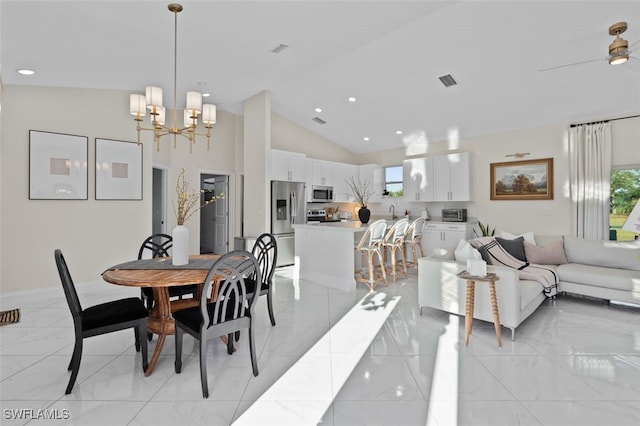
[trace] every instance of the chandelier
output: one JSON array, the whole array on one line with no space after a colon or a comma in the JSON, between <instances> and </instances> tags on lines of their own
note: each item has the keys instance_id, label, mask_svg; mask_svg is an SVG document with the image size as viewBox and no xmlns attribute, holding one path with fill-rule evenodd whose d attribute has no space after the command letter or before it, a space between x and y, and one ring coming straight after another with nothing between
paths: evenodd
<instances>
[{"instance_id":1,"label":"chandelier","mask_svg":"<svg viewBox=\"0 0 640 426\"><path fill-rule=\"evenodd\" d=\"M192 91L186 92L186 107L183 115L184 127L179 128L177 124L178 120L176 88L177 62L177 16L183 9L182 4L172 3L168 5L168 10L174 13L175 22L174 29L174 68L173 91L173 109L169 111L171 118L171 126L165 125L166 109L163 105L162 88L153 86L146 87L145 95L137 94L130 94L130 112L136 121L137 141L140 145L140 130L153 131L158 152L160 148L160 139L167 135L173 135L175 149L176 141L178 135L185 137L190 141L190 153L197 136L205 136L207 140L207 150L209 150L212 125L216 123L216 106L212 104L202 104L202 95L198 92ZM207 133L197 133L197 119L199 114L202 114L202 121ZM141 125L147 109L150 113L151 128L146 128Z\"/></svg>"}]
</instances>

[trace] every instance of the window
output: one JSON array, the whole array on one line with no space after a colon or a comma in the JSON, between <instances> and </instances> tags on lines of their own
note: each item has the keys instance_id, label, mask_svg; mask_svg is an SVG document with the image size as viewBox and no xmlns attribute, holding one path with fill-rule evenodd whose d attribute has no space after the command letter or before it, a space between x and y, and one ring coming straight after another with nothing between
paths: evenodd
<instances>
[{"instance_id":1,"label":"window","mask_svg":"<svg viewBox=\"0 0 640 426\"><path fill-rule=\"evenodd\" d=\"M620 229L640 198L640 166L634 167L614 168L611 173L610 214L610 239L624 241L633 240L637 234Z\"/></svg>"},{"instance_id":2,"label":"window","mask_svg":"<svg viewBox=\"0 0 640 426\"><path fill-rule=\"evenodd\" d=\"M403 166L390 166L385 168L385 194L394 197L403 197Z\"/></svg>"}]
</instances>

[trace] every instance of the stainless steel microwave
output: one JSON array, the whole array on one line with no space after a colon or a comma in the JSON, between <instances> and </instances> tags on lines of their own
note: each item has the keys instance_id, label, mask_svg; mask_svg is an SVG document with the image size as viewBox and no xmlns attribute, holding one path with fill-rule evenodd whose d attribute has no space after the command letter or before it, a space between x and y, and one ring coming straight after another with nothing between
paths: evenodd
<instances>
[{"instance_id":1,"label":"stainless steel microwave","mask_svg":"<svg viewBox=\"0 0 640 426\"><path fill-rule=\"evenodd\" d=\"M317 186L313 185L312 188L312 202L333 202L333 187L329 186Z\"/></svg>"},{"instance_id":2,"label":"stainless steel microwave","mask_svg":"<svg viewBox=\"0 0 640 426\"><path fill-rule=\"evenodd\" d=\"M467 222L467 209L442 209L442 220L445 222Z\"/></svg>"}]
</instances>

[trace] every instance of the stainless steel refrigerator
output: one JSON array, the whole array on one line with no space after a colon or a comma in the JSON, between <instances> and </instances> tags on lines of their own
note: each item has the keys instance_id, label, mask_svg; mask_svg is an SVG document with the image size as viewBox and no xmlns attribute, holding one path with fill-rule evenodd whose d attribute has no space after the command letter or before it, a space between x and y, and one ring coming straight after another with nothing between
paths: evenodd
<instances>
[{"instance_id":1,"label":"stainless steel refrigerator","mask_svg":"<svg viewBox=\"0 0 640 426\"><path fill-rule=\"evenodd\" d=\"M276 266L294 265L294 256L295 252L294 241L295 241L293 224L304 224L306 221L306 211L305 184L301 182L272 181L271 190L271 232L275 237L277 241L277 259Z\"/></svg>"}]
</instances>

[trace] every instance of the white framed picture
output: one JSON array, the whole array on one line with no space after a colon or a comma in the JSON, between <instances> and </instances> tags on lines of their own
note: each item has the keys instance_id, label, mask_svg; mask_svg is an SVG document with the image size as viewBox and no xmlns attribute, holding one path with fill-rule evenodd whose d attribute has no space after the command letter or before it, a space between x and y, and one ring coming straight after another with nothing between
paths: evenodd
<instances>
[{"instance_id":1,"label":"white framed picture","mask_svg":"<svg viewBox=\"0 0 640 426\"><path fill-rule=\"evenodd\" d=\"M142 200L142 145L132 142L95 138L96 163L95 168L95 200Z\"/></svg>"},{"instance_id":2,"label":"white framed picture","mask_svg":"<svg viewBox=\"0 0 640 426\"><path fill-rule=\"evenodd\" d=\"M29 199L33 200L44 199L58 199L87 200L88 176L87 172L88 158L88 137L41 131L29 130Z\"/></svg>"}]
</instances>

